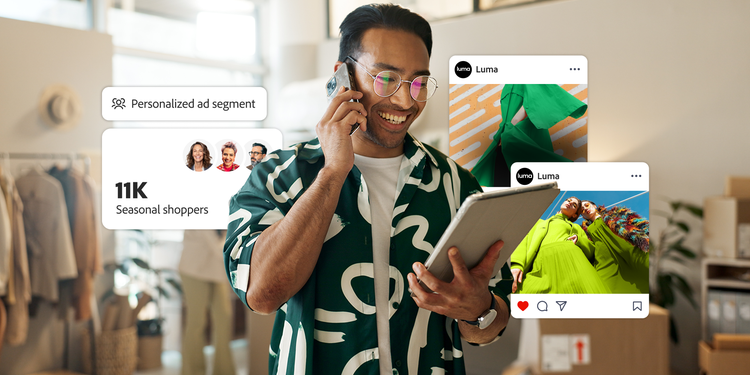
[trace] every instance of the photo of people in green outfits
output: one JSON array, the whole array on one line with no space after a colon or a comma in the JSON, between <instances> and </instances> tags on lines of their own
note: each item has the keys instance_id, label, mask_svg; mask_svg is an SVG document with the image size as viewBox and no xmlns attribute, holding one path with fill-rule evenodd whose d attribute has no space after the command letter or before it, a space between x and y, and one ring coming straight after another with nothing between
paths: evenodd
<instances>
[{"instance_id":1,"label":"photo of people in green outfits","mask_svg":"<svg viewBox=\"0 0 750 375\"><path fill-rule=\"evenodd\" d=\"M469 169L483 187L510 187L510 167L515 162L587 162L588 108L587 84L507 84L502 85L462 85L451 91L450 135L451 155L464 167Z\"/></svg>"},{"instance_id":2,"label":"photo of people in green outfits","mask_svg":"<svg viewBox=\"0 0 750 375\"><path fill-rule=\"evenodd\" d=\"M635 294L648 293L649 267L649 193L634 191L562 191L556 200L547 210L511 255L511 271L513 275L513 292L521 294L595 294L616 293Z\"/></svg>"}]
</instances>

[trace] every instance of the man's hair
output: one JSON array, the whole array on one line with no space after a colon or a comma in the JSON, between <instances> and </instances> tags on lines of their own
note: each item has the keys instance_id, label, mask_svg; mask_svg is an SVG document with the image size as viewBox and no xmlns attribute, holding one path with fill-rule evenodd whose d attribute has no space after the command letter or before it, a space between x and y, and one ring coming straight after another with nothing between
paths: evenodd
<instances>
[{"instance_id":1,"label":"man's hair","mask_svg":"<svg viewBox=\"0 0 750 375\"><path fill-rule=\"evenodd\" d=\"M261 147L262 152L263 154L267 154L267 147L260 143L254 143L253 142L252 147Z\"/></svg>"},{"instance_id":2,"label":"man's hair","mask_svg":"<svg viewBox=\"0 0 750 375\"><path fill-rule=\"evenodd\" d=\"M427 21L419 15L397 5L391 4L370 4L359 7L347 15L340 25L340 41L338 61L345 62L347 56L357 57L360 50L362 37L365 31L374 28L380 28L405 31L413 33L420 37L425 44L429 56L431 55L432 41L431 27Z\"/></svg>"}]
</instances>

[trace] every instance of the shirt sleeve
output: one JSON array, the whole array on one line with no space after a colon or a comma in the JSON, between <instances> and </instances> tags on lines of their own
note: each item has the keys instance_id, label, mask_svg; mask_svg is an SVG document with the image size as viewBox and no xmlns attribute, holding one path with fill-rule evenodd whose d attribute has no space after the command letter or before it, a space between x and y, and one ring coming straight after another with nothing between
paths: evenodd
<instances>
[{"instance_id":1,"label":"shirt sleeve","mask_svg":"<svg viewBox=\"0 0 750 375\"><path fill-rule=\"evenodd\" d=\"M606 246L616 253L631 267L648 267L648 253L644 252L626 240L618 236L608 228L601 218L597 218L589 228L592 238Z\"/></svg>"},{"instance_id":2,"label":"shirt sleeve","mask_svg":"<svg viewBox=\"0 0 750 375\"><path fill-rule=\"evenodd\" d=\"M233 289L240 299L249 308L246 297L249 281L251 257L257 239L263 231L284 217L291 207L294 199L302 193L302 183L292 159L296 157L296 151L285 150L274 153L266 162L257 165L240 191L229 200L230 214L226 240L224 244L224 263L227 275Z\"/></svg>"},{"instance_id":3,"label":"shirt sleeve","mask_svg":"<svg viewBox=\"0 0 750 375\"><path fill-rule=\"evenodd\" d=\"M588 239L586 232L577 224L573 224L574 229L578 238L577 239L576 244L582 251L587 258L593 264L595 260L595 245L592 241Z\"/></svg>"}]
</instances>

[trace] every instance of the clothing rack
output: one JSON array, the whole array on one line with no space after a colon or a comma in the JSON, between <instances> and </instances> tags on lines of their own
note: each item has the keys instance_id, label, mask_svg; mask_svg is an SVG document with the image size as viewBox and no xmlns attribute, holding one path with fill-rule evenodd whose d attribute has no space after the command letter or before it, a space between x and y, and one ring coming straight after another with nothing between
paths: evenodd
<instances>
[{"instance_id":1,"label":"clothing rack","mask_svg":"<svg viewBox=\"0 0 750 375\"><path fill-rule=\"evenodd\" d=\"M6 152L0 153L0 157L7 159L5 160L14 159L36 159L40 160L47 159L68 159L71 163L74 161L79 160L83 161L85 174L90 175L90 168L91 160L88 155L76 153L37 153L15 152Z\"/></svg>"},{"instance_id":2,"label":"clothing rack","mask_svg":"<svg viewBox=\"0 0 750 375\"><path fill-rule=\"evenodd\" d=\"M41 160L48 159L59 160L61 159L70 160L70 167L74 161L83 161L84 165L84 171L86 175L90 175L91 158L87 155L78 153L41 153L19 152L1 152L0 158L4 159L6 163L11 159L18 159ZM89 323L91 366L92 375L97 375L96 358L96 337L94 316L87 322ZM70 314L66 311L66 318L64 332L63 365L63 369L69 370L69 358L70 328Z\"/></svg>"}]
</instances>

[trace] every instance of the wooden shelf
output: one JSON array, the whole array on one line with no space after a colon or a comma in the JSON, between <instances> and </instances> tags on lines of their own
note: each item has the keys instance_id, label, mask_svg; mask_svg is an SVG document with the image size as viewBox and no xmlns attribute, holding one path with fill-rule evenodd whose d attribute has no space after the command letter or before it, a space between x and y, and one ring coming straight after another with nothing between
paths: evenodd
<instances>
[{"instance_id":1,"label":"wooden shelf","mask_svg":"<svg viewBox=\"0 0 750 375\"><path fill-rule=\"evenodd\" d=\"M750 290L750 281L746 281L729 279L707 279L706 282L708 288L718 288L737 289Z\"/></svg>"},{"instance_id":2,"label":"wooden shelf","mask_svg":"<svg viewBox=\"0 0 750 375\"><path fill-rule=\"evenodd\" d=\"M701 315L702 335L704 340L712 340L708 335L708 319L707 314L708 296L709 290L721 289L723 291L747 293L750 289L750 259L705 258L702 261L702 296Z\"/></svg>"}]
</instances>

